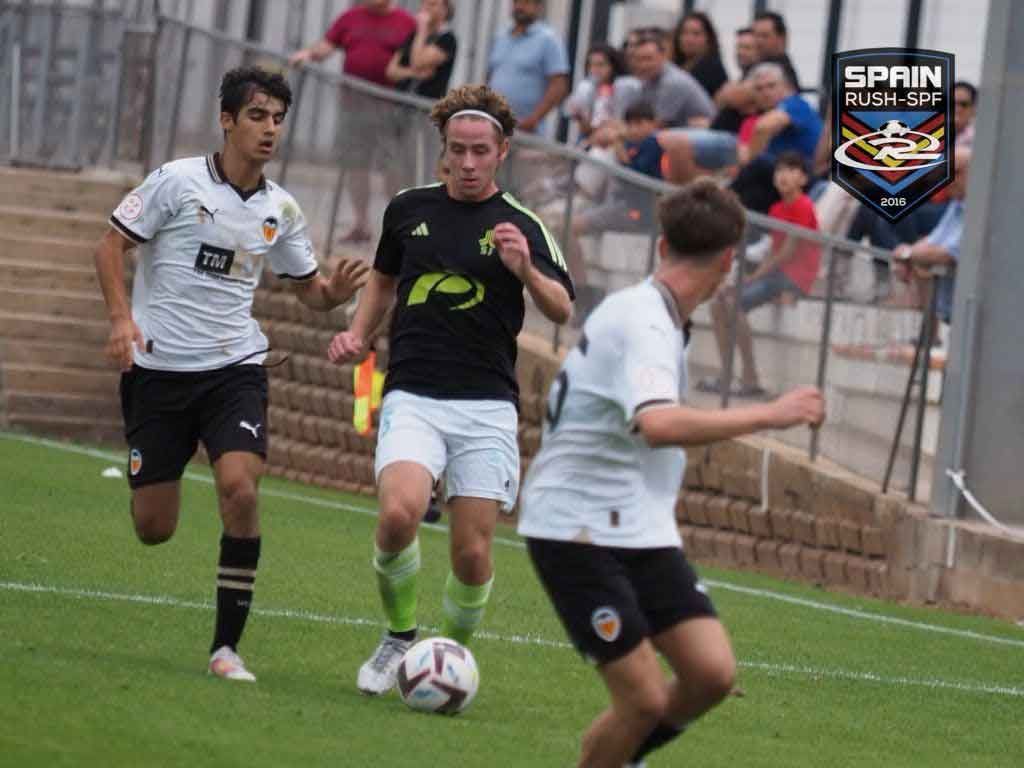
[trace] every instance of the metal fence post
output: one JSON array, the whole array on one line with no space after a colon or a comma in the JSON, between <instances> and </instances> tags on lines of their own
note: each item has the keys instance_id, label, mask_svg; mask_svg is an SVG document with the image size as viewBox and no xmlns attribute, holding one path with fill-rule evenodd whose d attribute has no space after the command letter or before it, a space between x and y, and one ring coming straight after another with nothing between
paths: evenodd
<instances>
[{"instance_id":1,"label":"metal fence post","mask_svg":"<svg viewBox=\"0 0 1024 768\"><path fill-rule=\"evenodd\" d=\"M337 214L343 192L346 173L344 159L339 163L337 180L331 198L331 205L325 243L323 251L323 262L326 263L331 254L333 243L333 235L337 220Z\"/></svg>"},{"instance_id":2,"label":"metal fence post","mask_svg":"<svg viewBox=\"0 0 1024 768\"><path fill-rule=\"evenodd\" d=\"M50 92L48 86L49 74L52 67L53 54L59 10L58 5L52 5L50 9L50 13L44 16L45 24L45 30L42 36L36 87L36 98L32 109L31 136L34 143L34 149L32 153L35 157L42 156L45 144L46 128L48 124L47 115L48 97Z\"/></svg>"},{"instance_id":3,"label":"metal fence post","mask_svg":"<svg viewBox=\"0 0 1024 768\"><path fill-rule=\"evenodd\" d=\"M574 157L569 160L568 190L565 199L565 210L563 218L562 235L562 251L568 268L570 250L573 246L572 239L572 225L575 194L575 176L579 161ZM552 341L553 351L557 354L561 339L561 325L555 323ZM579 287L577 287L577 301L579 298Z\"/></svg>"},{"instance_id":4,"label":"metal fence post","mask_svg":"<svg viewBox=\"0 0 1024 768\"><path fill-rule=\"evenodd\" d=\"M929 280L929 298L925 315L923 319L923 358L920 382L919 395L916 412L916 420L911 460L908 497L910 501L916 501L918 477L922 445L924 419L927 402L927 390L930 371L931 350L934 334L938 288L936 284L937 277L933 274Z\"/></svg>"},{"instance_id":5,"label":"metal fence post","mask_svg":"<svg viewBox=\"0 0 1024 768\"><path fill-rule=\"evenodd\" d=\"M13 43L12 50L12 68L11 97L10 128L10 152L12 160L16 160L20 152L20 93L21 71L21 45L18 41Z\"/></svg>"},{"instance_id":6,"label":"metal fence post","mask_svg":"<svg viewBox=\"0 0 1024 768\"><path fill-rule=\"evenodd\" d=\"M152 156L155 137L155 112L159 54L159 49L166 27L166 23L163 16L158 15L156 19L156 29L152 40L149 61L149 80L146 93L144 114L150 118L144 121L141 151L142 171L144 175L148 173L152 166Z\"/></svg>"},{"instance_id":7,"label":"metal fence post","mask_svg":"<svg viewBox=\"0 0 1024 768\"><path fill-rule=\"evenodd\" d=\"M80 43L77 54L74 92L72 104L72 111L68 129L69 135L69 165L80 166L82 114L85 108L87 84L90 76L90 71L94 58L94 53L101 20L98 16L96 3L86 11L88 17L86 39Z\"/></svg>"},{"instance_id":8,"label":"metal fence post","mask_svg":"<svg viewBox=\"0 0 1024 768\"><path fill-rule=\"evenodd\" d=\"M179 121L181 117L181 107L188 60L188 55L192 34L192 27L185 27L181 53L176 74L173 109L171 113L171 120L165 155L166 160L173 160L175 156L175 150Z\"/></svg>"},{"instance_id":9,"label":"metal fence post","mask_svg":"<svg viewBox=\"0 0 1024 768\"><path fill-rule=\"evenodd\" d=\"M826 256L828 260L826 286L825 309L819 353L817 371L816 385L819 390L824 392L831 333L837 263L839 256L830 243L826 248ZM812 429L810 438L809 457L812 462L816 461L819 449L820 429Z\"/></svg>"},{"instance_id":10,"label":"metal fence post","mask_svg":"<svg viewBox=\"0 0 1024 768\"><path fill-rule=\"evenodd\" d=\"M653 274L655 268L657 256L656 255L656 245L658 237L658 232L657 227L652 225L652 231L650 237L648 252L647 268L646 271L648 276ZM658 193L652 189L651 194L651 203L652 221L657 221L656 209L657 211Z\"/></svg>"},{"instance_id":11,"label":"metal fence post","mask_svg":"<svg viewBox=\"0 0 1024 768\"><path fill-rule=\"evenodd\" d=\"M740 309L740 293L742 289L743 277L746 271L746 256L747 246L745 232L743 237L737 247L736 260L737 268L735 292L729 320L727 349L723 351L722 360L722 370L719 378L720 400L720 405L723 409L728 407L730 398L738 319Z\"/></svg>"},{"instance_id":12,"label":"metal fence post","mask_svg":"<svg viewBox=\"0 0 1024 768\"><path fill-rule=\"evenodd\" d=\"M281 151L280 166L278 177L280 186L285 185L296 130L289 126ZM298 78L294 92L291 110L294 114L293 123L298 117L308 70L304 67L299 69Z\"/></svg>"},{"instance_id":13,"label":"metal fence post","mask_svg":"<svg viewBox=\"0 0 1024 768\"><path fill-rule=\"evenodd\" d=\"M115 61L113 69L116 82L110 132L110 154L108 166L112 169L116 167L118 157L120 137L120 127L124 98L124 69L125 51L128 35L125 22L122 18L119 22L120 41L114 50Z\"/></svg>"}]
</instances>

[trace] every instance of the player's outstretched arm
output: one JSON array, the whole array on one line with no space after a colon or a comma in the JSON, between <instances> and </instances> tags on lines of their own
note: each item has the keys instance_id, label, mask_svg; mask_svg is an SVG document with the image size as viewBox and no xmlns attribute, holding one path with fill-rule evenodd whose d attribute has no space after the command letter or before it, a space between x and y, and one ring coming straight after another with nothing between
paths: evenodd
<instances>
[{"instance_id":1,"label":"player's outstretched arm","mask_svg":"<svg viewBox=\"0 0 1024 768\"><path fill-rule=\"evenodd\" d=\"M817 427L824 421L824 400L820 391L812 386L792 390L772 402L728 409L704 410L688 406L677 406L653 408L640 412L633 421L647 443L653 447L673 445L682 446L694 446L742 436L769 429L781 429L802 425Z\"/></svg>"},{"instance_id":2,"label":"player's outstretched arm","mask_svg":"<svg viewBox=\"0 0 1024 768\"><path fill-rule=\"evenodd\" d=\"M125 287L124 262L126 254L135 244L113 229L109 229L98 245L94 258L96 270L108 310L111 326L111 330L105 352L109 360L123 371L130 370L133 362L133 344L137 345L141 351L144 347L144 340L140 330L133 320Z\"/></svg>"},{"instance_id":3,"label":"player's outstretched arm","mask_svg":"<svg viewBox=\"0 0 1024 768\"><path fill-rule=\"evenodd\" d=\"M293 283L293 291L300 302L314 310L328 311L348 301L358 289L366 284L370 269L367 263L358 259L341 259L334 274L328 279L318 274L309 280Z\"/></svg>"},{"instance_id":4,"label":"player's outstretched arm","mask_svg":"<svg viewBox=\"0 0 1024 768\"><path fill-rule=\"evenodd\" d=\"M336 335L328 348L328 358L337 365L361 359L366 353L371 334L378 329L384 316L394 303L397 285L397 276L387 275L375 269L370 271L370 276L362 293L350 328Z\"/></svg>"}]
</instances>

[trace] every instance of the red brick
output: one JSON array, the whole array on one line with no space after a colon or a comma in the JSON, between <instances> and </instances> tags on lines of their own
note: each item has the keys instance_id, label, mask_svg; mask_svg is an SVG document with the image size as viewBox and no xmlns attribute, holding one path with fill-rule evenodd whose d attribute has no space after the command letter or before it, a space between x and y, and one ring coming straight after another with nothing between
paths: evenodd
<instances>
[{"instance_id":1,"label":"red brick","mask_svg":"<svg viewBox=\"0 0 1024 768\"><path fill-rule=\"evenodd\" d=\"M683 487L687 489L696 489L701 487L701 475L699 465L692 463L688 461L686 467L683 483Z\"/></svg>"},{"instance_id":2,"label":"red brick","mask_svg":"<svg viewBox=\"0 0 1024 768\"><path fill-rule=\"evenodd\" d=\"M793 525L793 537L796 542L812 547L817 543L815 524L815 518L810 513L799 511L795 511L791 518Z\"/></svg>"},{"instance_id":3,"label":"red brick","mask_svg":"<svg viewBox=\"0 0 1024 768\"><path fill-rule=\"evenodd\" d=\"M326 359L322 359L315 357L310 357L308 361L308 373L311 383L316 386L328 386L328 382L325 370L327 366L331 365Z\"/></svg>"},{"instance_id":4,"label":"red brick","mask_svg":"<svg viewBox=\"0 0 1024 768\"><path fill-rule=\"evenodd\" d=\"M770 539L773 535L771 523L771 515L768 509L763 509L760 505L750 506L748 513L748 519L750 527L750 533L761 538Z\"/></svg>"},{"instance_id":5,"label":"red brick","mask_svg":"<svg viewBox=\"0 0 1024 768\"><path fill-rule=\"evenodd\" d=\"M722 480L720 466L709 453L709 459L702 463L699 467L702 487L714 492L720 492L722 489Z\"/></svg>"},{"instance_id":6,"label":"red brick","mask_svg":"<svg viewBox=\"0 0 1024 768\"><path fill-rule=\"evenodd\" d=\"M307 443L314 445L319 444L319 434L316 416L303 416L301 420L302 430L302 439Z\"/></svg>"},{"instance_id":7,"label":"red brick","mask_svg":"<svg viewBox=\"0 0 1024 768\"><path fill-rule=\"evenodd\" d=\"M838 549L840 545L839 530L839 521L833 518L819 517L815 517L815 530L817 546L828 549Z\"/></svg>"},{"instance_id":8,"label":"red brick","mask_svg":"<svg viewBox=\"0 0 1024 768\"><path fill-rule=\"evenodd\" d=\"M863 553L872 557L884 557L886 553L886 548L882 530L874 526L866 526L861 529L861 544Z\"/></svg>"},{"instance_id":9,"label":"red brick","mask_svg":"<svg viewBox=\"0 0 1024 768\"><path fill-rule=\"evenodd\" d=\"M683 524L688 521L687 512L687 506L683 494L680 494L676 501L675 508L675 517L677 524Z\"/></svg>"},{"instance_id":10,"label":"red brick","mask_svg":"<svg viewBox=\"0 0 1024 768\"><path fill-rule=\"evenodd\" d=\"M840 523L839 527L840 535L840 542L843 549L848 552L855 553L860 553L862 550L861 533L861 526L855 522L843 519Z\"/></svg>"},{"instance_id":11,"label":"red brick","mask_svg":"<svg viewBox=\"0 0 1024 768\"><path fill-rule=\"evenodd\" d=\"M825 576L827 583L835 585L843 585L847 584L846 567L848 556L837 552L827 552L823 561L823 567Z\"/></svg>"},{"instance_id":12,"label":"red brick","mask_svg":"<svg viewBox=\"0 0 1024 768\"><path fill-rule=\"evenodd\" d=\"M299 472L294 469L287 469L284 474L284 478L294 482L298 480L299 476Z\"/></svg>"},{"instance_id":13,"label":"red brick","mask_svg":"<svg viewBox=\"0 0 1024 768\"><path fill-rule=\"evenodd\" d=\"M341 484L341 488L345 493L354 494L359 494L361 486L357 483L350 481L346 481Z\"/></svg>"},{"instance_id":14,"label":"red brick","mask_svg":"<svg viewBox=\"0 0 1024 768\"><path fill-rule=\"evenodd\" d=\"M298 441L303 439L302 420L304 414L294 411L289 411L284 414L284 430L290 439Z\"/></svg>"},{"instance_id":15,"label":"red brick","mask_svg":"<svg viewBox=\"0 0 1024 768\"><path fill-rule=\"evenodd\" d=\"M791 543L783 544L779 549L779 557L783 572L789 577L798 576L800 572L800 562L799 564L801 546L798 544Z\"/></svg>"},{"instance_id":16,"label":"red brick","mask_svg":"<svg viewBox=\"0 0 1024 768\"><path fill-rule=\"evenodd\" d=\"M880 597L886 596L888 587L887 582L887 566L885 562L876 560L867 562L868 589L870 593L875 596Z\"/></svg>"},{"instance_id":17,"label":"red brick","mask_svg":"<svg viewBox=\"0 0 1024 768\"><path fill-rule=\"evenodd\" d=\"M784 508L773 508L770 512L772 534L774 538L783 541L791 541L793 538L792 510Z\"/></svg>"},{"instance_id":18,"label":"red brick","mask_svg":"<svg viewBox=\"0 0 1024 768\"><path fill-rule=\"evenodd\" d=\"M712 557L714 553L713 540L714 531L706 528L695 528L693 535L693 554L696 559L708 559Z\"/></svg>"},{"instance_id":19,"label":"red brick","mask_svg":"<svg viewBox=\"0 0 1024 768\"><path fill-rule=\"evenodd\" d=\"M732 523L729 508L731 501L728 497L722 496L718 496L711 500L707 505L707 513L709 521L715 529L726 530L731 529Z\"/></svg>"},{"instance_id":20,"label":"red brick","mask_svg":"<svg viewBox=\"0 0 1024 768\"><path fill-rule=\"evenodd\" d=\"M706 505L712 498L706 494L699 492L686 492L684 495L687 511L687 515L690 522L696 525L705 526L709 525Z\"/></svg>"},{"instance_id":21,"label":"red brick","mask_svg":"<svg viewBox=\"0 0 1024 768\"><path fill-rule=\"evenodd\" d=\"M683 541L684 550L688 553L692 551L693 547L693 541L694 533L696 529L692 526L686 525L680 525L679 527L680 535Z\"/></svg>"},{"instance_id":22,"label":"red brick","mask_svg":"<svg viewBox=\"0 0 1024 768\"><path fill-rule=\"evenodd\" d=\"M772 573L781 573L782 569L779 549L783 546L778 542L767 539L757 540L755 547L755 553L757 565L761 568Z\"/></svg>"},{"instance_id":23,"label":"red brick","mask_svg":"<svg viewBox=\"0 0 1024 768\"><path fill-rule=\"evenodd\" d=\"M745 567L749 567L755 565L757 561L756 553L757 539L752 536L737 534L734 541L734 546L735 560L737 565Z\"/></svg>"},{"instance_id":24,"label":"red brick","mask_svg":"<svg viewBox=\"0 0 1024 768\"><path fill-rule=\"evenodd\" d=\"M338 430L334 420L327 418L316 418L316 425L318 436L318 443L322 446L334 449L338 446Z\"/></svg>"},{"instance_id":25,"label":"red brick","mask_svg":"<svg viewBox=\"0 0 1024 768\"><path fill-rule=\"evenodd\" d=\"M291 357L292 373L294 379L300 383L305 384L309 384L308 365L308 358L304 355L300 354L296 354Z\"/></svg>"},{"instance_id":26,"label":"red brick","mask_svg":"<svg viewBox=\"0 0 1024 768\"><path fill-rule=\"evenodd\" d=\"M825 582L824 558L827 556L825 551L810 547L804 547L801 551L799 556L800 570L801 574L807 579L817 584L821 584Z\"/></svg>"},{"instance_id":27,"label":"red brick","mask_svg":"<svg viewBox=\"0 0 1024 768\"><path fill-rule=\"evenodd\" d=\"M714 533L713 538L713 546L714 556L717 561L726 565L731 565L735 563L734 545L736 537L734 533L719 530Z\"/></svg>"},{"instance_id":28,"label":"red brick","mask_svg":"<svg viewBox=\"0 0 1024 768\"><path fill-rule=\"evenodd\" d=\"M311 398L311 409L314 415L321 417L326 417L330 415L329 396L329 391L324 387L320 386L312 387Z\"/></svg>"},{"instance_id":29,"label":"red brick","mask_svg":"<svg viewBox=\"0 0 1024 768\"><path fill-rule=\"evenodd\" d=\"M849 557L846 566L847 581L848 585L862 592L867 592L869 588L869 583L867 567L867 562L864 558L856 557Z\"/></svg>"},{"instance_id":30,"label":"red brick","mask_svg":"<svg viewBox=\"0 0 1024 768\"><path fill-rule=\"evenodd\" d=\"M742 500L736 500L731 503L729 507L729 511L732 523L732 528L737 531L745 533L750 533L751 529L749 515L751 505L748 501Z\"/></svg>"}]
</instances>

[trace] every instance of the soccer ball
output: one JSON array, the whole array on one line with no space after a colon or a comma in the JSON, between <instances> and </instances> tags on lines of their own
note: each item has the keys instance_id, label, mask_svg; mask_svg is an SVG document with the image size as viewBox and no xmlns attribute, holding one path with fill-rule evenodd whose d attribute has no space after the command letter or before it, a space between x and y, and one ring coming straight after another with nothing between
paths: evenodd
<instances>
[{"instance_id":1,"label":"soccer ball","mask_svg":"<svg viewBox=\"0 0 1024 768\"><path fill-rule=\"evenodd\" d=\"M479 674L475 659L468 649L452 639L441 637L433 637L418 642L407 651L398 668L397 682L402 699L411 709L453 715L465 710L473 700L478 690Z\"/></svg>"},{"instance_id":2,"label":"soccer ball","mask_svg":"<svg viewBox=\"0 0 1024 768\"><path fill-rule=\"evenodd\" d=\"M898 120L888 120L879 131L887 138L898 137L904 137L910 130L908 126Z\"/></svg>"}]
</instances>

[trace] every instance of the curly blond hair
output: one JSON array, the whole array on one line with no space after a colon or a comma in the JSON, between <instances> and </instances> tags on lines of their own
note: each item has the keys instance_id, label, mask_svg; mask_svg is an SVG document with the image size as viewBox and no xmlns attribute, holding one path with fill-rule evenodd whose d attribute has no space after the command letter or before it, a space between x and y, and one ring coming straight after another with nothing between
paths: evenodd
<instances>
[{"instance_id":1,"label":"curly blond hair","mask_svg":"<svg viewBox=\"0 0 1024 768\"><path fill-rule=\"evenodd\" d=\"M501 124L504 138L512 136L517 122L505 98L485 85L466 85L449 91L447 95L436 103L429 114L431 119L443 137L447 123L452 116L463 110L476 110L484 112L492 116Z\"/></svg>"}]
</instances>

